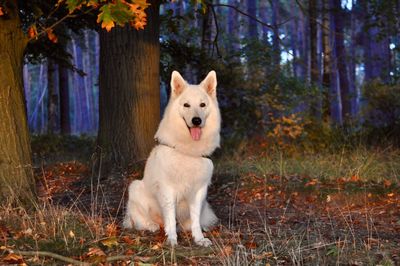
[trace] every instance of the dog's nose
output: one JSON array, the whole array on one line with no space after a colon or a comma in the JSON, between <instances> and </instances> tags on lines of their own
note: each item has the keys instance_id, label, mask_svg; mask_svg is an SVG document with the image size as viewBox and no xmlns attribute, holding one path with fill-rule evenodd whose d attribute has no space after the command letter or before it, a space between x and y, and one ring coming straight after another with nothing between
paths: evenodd
<instances>
[{"instance_id":1,"label":"dog's nose","mask_svg":"<svg viewBox=\"0 0 400 266\"><path fill-rule=\"evenodd\" d=\"M192 121L193 125L198 126L202 123L202 122L201 118L197 117L193 117L195 118L192 118Z\"/></svg>"}]
</instances>

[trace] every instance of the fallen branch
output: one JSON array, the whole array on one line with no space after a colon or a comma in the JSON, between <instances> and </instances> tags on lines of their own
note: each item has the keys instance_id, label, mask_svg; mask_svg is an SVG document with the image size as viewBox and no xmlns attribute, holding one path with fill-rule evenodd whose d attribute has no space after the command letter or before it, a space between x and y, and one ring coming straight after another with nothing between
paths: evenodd
<instances>
[{"instance_id":1,"label":"fallen branch","mask_svg":"<svg viewBox=\"0 0 400 266\"><path fill-rule=\"evenodd\" d=\"M11 252L24 256L36 256L49 257L62 261L76 265L86 266L90 266L92 264L85 262L84 262L67 257L55 253L44 251L24 251L14 250Z\"/></svg>"},{"instance_id":2,"label":"fallen branch","mask_svg":"<svg viewBox=\"0 0 400 266\"><path fill-rule=\"evenodd\" d=\"M55 253L44 251L27 251L13 250L9 252L24 256L36 256L49 257L62 261L76 265L85 266L89 266L93 264L86 262L84 262L67 257ZM105 262L111 262L131 259L145 262L147 261L139 257L128 255L117 255L115 256L107 257Z\"/></svg>"}]
</instances>

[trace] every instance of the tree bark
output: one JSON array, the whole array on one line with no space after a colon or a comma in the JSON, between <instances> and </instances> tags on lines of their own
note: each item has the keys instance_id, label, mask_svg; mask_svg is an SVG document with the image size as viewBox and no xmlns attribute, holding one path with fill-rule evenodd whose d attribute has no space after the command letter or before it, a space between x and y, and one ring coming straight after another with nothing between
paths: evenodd
<instances>
[{"instance_id":1,"label":"tree bark","mask_svg":"<svg viewBox=\"0 0 400 266\"><path fill-rule=\"evenodd\" d=\"M271 0L272 14L272 16L271 21L272 19L273 33L272 43L273 51L273 62L275 69L278 73L280 69L280 62L281 58L280 56L281 52L280 48L280 44L279 29L278 22L280 18L279 13L280 5L279 0Z\"/></svg>"},{"instance_id":2,"label":"tree bark","mask_svg":"<svg viewBox=\"0 0 400 266\"><path fill-rule=\"evenodd\" d=\"M351 118L351 98L349 80L348 69L346 60L347 56L345 47L344 42L344 13L341 6L341 0L333 0L334 15L335 25L335 44L336 48L337 64L339 76L340 86L340 91L342 107L342 118L344 125L348 124L348 123Z\"/></svg>"},{"instance_id":3,"label":"tree bark","mask_svg":"<svg viewBox=\"0 0 400 266\"><path fill-rule=\"evenodd\" d=\"M68 70L67 68L61 65L59 65L59 84L60 106L60 128L61 134L70 134L71 132L70 121L70 110L69 91L69 81L68 76L69 78Z\"/></svg>"},{"instance_id":4,"label":"tree bark","mask_svg":"<svg viewBox=\"0 0 400 266\"><path fill-rule=\"evenodd\" d=\"M16 1L5 1L8 8L8 15L5 17L0 17L0 117L0 200L3 204L7 202L15 204L31 205L35 199L34 178L33 176L29 135L24 102L22 72L24 51L27 43L27 40L23 33L17 11Z\"/></svg>"},{"instance_id":5,"label":"tree bark","mask_svg":"<svg viewBox=\"0 0 400 266\"><path fill-rule=\"evenodd\" d=\"M47 112L48 116L47 117L48 121L47 126L47 133L52 134L56 133L58 129L58 118L57 120L58 114L58 97L56 85L56 80L55 76L56 66L52 59L48 59L47 62L47 81L48 87L47 85L48 90L47 107Z\"/></svg>"},{"instance_id":6,"label":"tree bark","mask_svg":"<svg viewBox=\"0 0 400 266\"><path fill-rule=\"evenodd\" d=\"M330 104L331 100L329 96L329 89L331 81L331 74L332 68L331 57L332 51L330 41L330 27L329 0L323 0L322 36L323 56L323 72L322 76L323 96L323 117L326 121L331 115L330 108Z\"/></svg>"},{"instance_id":7,"label":"tree bark","mask_svg":"<svg viewBox=\"0 0 400 266\"><path fill-rule=\"evenodd\" d=\"M145 160L154 145L154 137L160 118L160 91L159 68L160 57L159 44L159 2L153 0L148 10L148 23L144 30L138 31L129 27L117 27L110 32L100 31L100 92L99 105L100 119L98 139L98 144L104 157L102 161L104 169L127 167L139 161Z\"/></svg>"},{"instance_id":8,"label":"tree bark","mask_svg":"<svg viewBox=\"0 0 400 266\"><path fill-rule=\"evenodd\" d=\"M253 39L258 38L258 26L257 22L253 19L249 17L248 18L248 37ZM255 17L257 17L257 1L255 0L246 0L247 8L247 12L250 16Z\"/></svg>"}]
</instances>

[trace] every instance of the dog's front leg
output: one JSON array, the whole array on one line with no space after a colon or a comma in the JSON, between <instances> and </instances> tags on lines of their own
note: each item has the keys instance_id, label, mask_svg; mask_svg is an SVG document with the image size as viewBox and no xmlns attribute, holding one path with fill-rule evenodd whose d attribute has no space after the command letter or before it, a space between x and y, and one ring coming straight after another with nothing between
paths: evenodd
<instances>
[{"instance_id":1,"label":"dog's front leg","mask_svg":"<svg viewBox=\"0 0 400 266\"><path fill-rule=\"evenodd\" d=\"M202 206L205 200L207 193L207 186L204 186L195 194L190 203L190 216L192 224L191 225L192 235L194 239L195 243L201 246L207 246L205 247L212 245L212 242L207 238L205 238L202 232L200 222L200 218Z\"/></svg>"},{"instance_id":2,"label":"dog's front leg","mask_svg":"<svg viewBox=\"0 0 400 266\"><path fill-rule=\"evenodd\" d=\"M168 190L166 189L162 195L162 203L161 205L163 213L165 232L167 236L167 241L169 245L174 246L177 244L176 222L176 197L172 190Z\"/></svg>"}]
</instances>

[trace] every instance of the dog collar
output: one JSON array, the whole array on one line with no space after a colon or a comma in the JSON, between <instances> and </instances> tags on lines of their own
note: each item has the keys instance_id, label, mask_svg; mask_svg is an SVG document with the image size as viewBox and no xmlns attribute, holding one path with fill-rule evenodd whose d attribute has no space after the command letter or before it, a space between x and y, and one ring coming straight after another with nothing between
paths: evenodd
<instances>
[{"instance_id":1,"label":"dog collar","mask_svg":"<svg viewBox=\"0 0 400 266\"><path fill-rule=\"evenodd\" d=\"M176 149L175 146L172 146L166 143L162 142L157 138L155 138L155 141L157 145L161 145L166 146L172 149ZM210 159L212 158L210 156L202 155L201 157L203 158Z\"/></svg>"}]
</instances>

